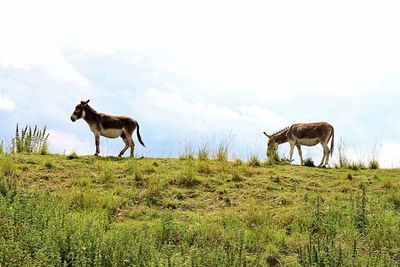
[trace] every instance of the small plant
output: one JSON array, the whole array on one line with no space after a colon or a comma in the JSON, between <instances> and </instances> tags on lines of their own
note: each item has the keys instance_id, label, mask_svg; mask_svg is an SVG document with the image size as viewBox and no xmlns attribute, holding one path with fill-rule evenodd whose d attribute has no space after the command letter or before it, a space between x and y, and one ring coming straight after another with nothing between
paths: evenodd
<instances>
[{"instance_id":1,"label":"small plant","mask_svg":"<svg viewBox=\"0 0 400 267\"><path fill-rule=\"evenodd\" d=\"M105 184L109 184L113 182L115 178L114 175L113 171L111 167L108 163L109 162L103 162L103 163L99 165L100 169L102 173L100 177L101 178L101 182Z\"/></svg>"},{"instance_id":2,"label":"small plant","mask_svg":"<svg viewBox=\"0 0 400 267\"><path fill-rule=\"evenodd\" d=\"M267 152L267 159L266 163L267 165L271 165L278 164L284 162L284 160L280 158L279 154L278 153L277 149L273 148L271 148L271 150Z\"/></svg>"},{"instance_id":3,"label":"small plant","mask_svg":"<svg viewBox=\"0 0 400 267\"><path fill-rule=\"evenodd\" d=\"M351 164L347 165L348 168L352 170L358 171L361 170L365 170L366 168L365 164L361 161L357 162L352 162Z\"/></svg>"},{"instance_id":4,"label":"small plant","mask_svg":"<svg viewBox=\"0 0 400 267\"><path fill-rule=\"evenodd\" d=\"M199 162L198 167L198 169L197 167L199 173L207 174L211 174L212 172L212 170L210 164L207 162Z\"/></svg>"},{"instance_id":5,"label":"small plant","mask_svg":"<svg viewBox=\"0 0 400 267\"><path fill-rule=\"evenodd\" d=\"M315 167L314 161L313 161L311 157L308 157L304 162L304 166L311 167Z\"/></svg>"},{"instance_id":6,"label":"small plant","mask_svg":"<svg viewBox=\"0 0 400 267\"><path fill-rule=\"evenodd\" d=\"M261 162L260 161L256 155L252 155L254 156L251 156L248 162L248 165L252 167L257 167L261 166Z\"/></svg>"},{"instance_id":7,"label":"small plant","mask_svg":"<svg viewBox=\"0 0 400 267\"><path fill-rule=\"evenodd\" d=\"M197 185L200 181L196 178L196 173L195 166L193 160L189 160L187 163L183 172L179 177L177 180L177 184L183 186L189 187Z\"/></svg>"},{"instance_id":8,"label":"small plant","mask_svg":"<svg viewBox=\"0 0 400 267\"><path fill-rule=\"evenodd\" d=\"M43 154L41 153L47 154L48 150L47 145L47 140L49 135L46 131L46 127L40 129L35 125L32 131L32 127L27 125L23 128L19 129L18 123L16 127L15 137L13 138L12 143L11 151L14 153L26 153Z\"/></svg>"},{"instance_id":9,"label":"small plant","mask_svg":"<svg viewBox=\"0 0 400 267\"><path fill-rule=\"evenodd\" d=\"M0 155L4 154L5 152L4 146L4 142L2 139L0 142Z\"/></svg>"},{"instance_id":10,"label":"small plant","mask_svg":"<svg viewBox=\"0 0 400 267\"><path fill-rule=\"evenodd\" d=\"M237 158L236 160L235 158L234 165L235 166L239 166L243 165L243 161L241 159Z\"/></svg>"},{"instance_id":11,"label":"small plant","mask_svg":"<svg viewBox=\"0 0 400 267\"><path fill-rule=\"evenodd\" d=\"M194 159L194 149L192 143L190 141L186 141L183 148L183 152L179 157L181 160L186 159Z\"/></svg>"},{"instance_id":12,"label":"small plant","mask_svg":"<svg viewBox=\"0 0 400 267\"><path fill-rule=\"evenodd\" d=\"M232 181L239 182L243 181L244 179L239 168L238 167L234 167L236 168L233 168L232 173Z\"/></svg>"},{"instance_id":13,"label":"small plant","mask_svg":"<svg viewBox=\"0 0 400 267\"><path fill-rule=\"evenodd\" d=\"M362 191L362 195L361 200L356 203L357 205L356 216L355 221L356 227L359 231L361 233L365 231L368 222L367 219L367 214L366 205L367 201L366 194L366 188L364 184L362 184L361 187Z\"/></svg>"},{"instance_id":14,"label":"small plant","mask_svg":"<svg viewBox=\"0 0 400 267\"><path fill-rule=\"evenodd\" d=\"M368 168L371 169L379 169L380 165L379 167L379 162L377 160L371 159L373 160L369 161Z\"/></svg>"},{"instance_id":15,"label":"small plant","mask_svg":"<svg viewBox=\"0 0 400 267\"><path fill-rule=\"evenodd\" d=\"M382 177L381 181L383 188L385 188L390 189L394 187L394 183L393 178L388 176L383 176L385 177Z\"/></svg>"},{"instance_id":16,"label":"small plant","mask_svg":"<svg viewBox=\"0 0 400 267\"><path fill-rule=\"evenodd\" d=\"M68 161L69 160L77 159L80 157L74 152L70 154L67 156Z\"/></svg>"},{"instance_id":17,"label":"small plant","mask_svg":"<svg viewBox=\"0 0 400 267\"><path fill-rule=\"evenodd\" d=\"M229 134L221 139L216 148L215 157L216 160L221 161L227 161L229 156L228 154L230 145L233 138L231 134Z\"/></svg>"},{"instance_id":18,"label":"small plant","mask_svg":"<svg viewBox=\"0 0 400 267\"><path fill-rule=\"evenodd\" d=\"M48 153L48 147L47 143L44 143L41 147L39 153L41 155L47 155Z\"/></svg>"},{"instance_id":19,"label":"small plant","mask_svg":"<svg viewBox=\"0 0 400 267\"><path fill-rule=\"evenodd\" d=\"M15 178L11 177L2 177L4 178L0 179L0 195L8 197L12 197L16 195L17 193L17 183Z\"/></svg>"},{"instance_id":20,"label":"small plant","mask_svg":"<svg viewBox=\"0 0 400 267\"><path fill-rule=\"evenodd\" d=\"M45 161L45 167L48 169L53 169L54 167L53 163L51 161L47 161L46 163Z\"/></svg>"},{"instance_id":21,"label":"small plant","mask_svg":"<svg viewBox=\"0 0 400 267\"><path fill-rule=\"evenodd\" d=\"M5 176L11 176L15 174L16 169L14 164L10 156L8 155L5 155L1 161L1 173Z\"/></svg>"},{"instance_id":22,"label":"small plant","mask_svg":"<svg viewBox=\"0 0 400 267\"><path fill-rule=\"evenodd\" d=\"M129 160L127 164L129 165L127 166L129 171L133 176L135 181L142 181L144 177L143 178L143 173L138 164L137 160Z\"/></svg>"},{"instance_id":23,"label":"small plant","mask_svg":"<svg viewBox=\"0 0 400 267\"><path fill-rule=\"evenodd\" d=\"M348 147L344 139L344 138L341 137L337 146L338 150L339 166L340 168L344 168L350 165L350 161L347 156L347 151Z\"/></svg>"},{"instance_id":24,"label":"small plant","mask_svg":"<svg viewBox=\"0 0 400 267\"><path fill-rule=\"evenodd\" d=\"M379 169L379 163L378 159L379 151L380 146L379 145L376 141L373 147L372 153L372 157L368 165L369 169Z\"/></svg>"},{"instance_id":25,"label":"small plant","mask_svg":"<svg viewBox=\"0 0 400 267\"><path fill-rule=\"evenodd\" d=\"M197 157L198 159L203 161L208 160L209 156L209 153L206 147L204 147L200 148L197 152Z\"/></svg>"}]
</instances>

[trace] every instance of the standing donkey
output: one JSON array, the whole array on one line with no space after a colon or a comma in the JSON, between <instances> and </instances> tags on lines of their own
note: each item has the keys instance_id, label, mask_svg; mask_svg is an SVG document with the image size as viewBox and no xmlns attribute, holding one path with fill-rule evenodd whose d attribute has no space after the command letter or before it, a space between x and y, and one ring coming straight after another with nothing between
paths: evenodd
<instances>
[{"instance_id":1,"label":"standing donkey","mask_svg":"<svg viewBox=\"0 0 400 267\"><path fill-rule=\"evenodd\" d=\"M76 106L74 111L71 117L72 123L81 118L83 118L88 124L95 137L96 153L93 155L97 156L100 152L100 135L109 138L116 138L121 137L125 143L125 147L121 151L117 157L121 157L129 147L131 148L130 153L130 157L134 158L134 147L135 145L131 136L137 127L137 137L140 143L145 147L140 135L139 129L139 125L137 121L131 118L124 116L114 116L100 113L91 108L88 104L90 100L86 101L82 101Z\"/></svg>"},{"instance_id":2,"label":"standing donkey","mask_svg":"<svg viewBox=\"0 0 400 267\"><path fill-rule=\"evenodd\" d=\"M292 161L294 149L296 145L300 158L302 166L304 162L302 156L301 145L309 146L313 146L321 143L324 150L323 158L319 166L327 165L329 160L329 155L333 156L332 155L334 147L334 130L333 126L326 122L316 122L312 123L304 123L294 124L271 135L264 133L269 139L267 148L268 154L275 149L277 149L278 145L284 143L289 142L290 146L290 156L289 160ZM328 143L331 138L331 148L328 147Z\"/></svg>"}]
</instances>

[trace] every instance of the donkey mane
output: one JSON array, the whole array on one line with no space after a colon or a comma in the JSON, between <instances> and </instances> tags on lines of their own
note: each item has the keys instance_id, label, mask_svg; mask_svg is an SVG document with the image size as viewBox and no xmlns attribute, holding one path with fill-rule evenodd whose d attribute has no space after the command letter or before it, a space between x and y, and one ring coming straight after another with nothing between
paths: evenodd
<instances>
[{"instance_id":1,"label":"donkey mane","mask_svg":"<svg viewBox=\"0 0 400 267\"><path fill-rule=\"evenodd\" d=\"M285 127L285 128L278 131L272 134L271 136L274 136L282 133L288 130L290 127Z\"/></svg>"},{"instance_id":2,"label":"donkey mane","mask_svg":"<svg viewBox=\"0 0 400 267\"><path fill-rule=\"evenodd\" d=\"M98 112L88 105L86 105L85 110L89 110L87 111L98 113Z\"/></svg>"}]
</instances>

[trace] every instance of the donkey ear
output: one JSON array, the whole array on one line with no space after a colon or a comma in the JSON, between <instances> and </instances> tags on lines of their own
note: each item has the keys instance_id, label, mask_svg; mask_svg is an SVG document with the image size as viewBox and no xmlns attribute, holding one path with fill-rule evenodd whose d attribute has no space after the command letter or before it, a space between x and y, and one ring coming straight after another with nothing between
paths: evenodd
<instances>
[{"instance_id":1,"label":"donkey ear","mask_svg":"<svg viewBox=\"0 0 400 267\"><path fill-rule=\"evenodd\" d=\"M269 135L265 132L263 132L265 136L266 135L269 139L271 136Z\"/></svg>"},{"instance_id":2,"label":"donkey ear","mask_svg":"<svg viewBox=\"0 0 400 267\"><path fill-rule=\"evenodd\" d=\"M90 99L86 101L81 101L82 106L83 105L87 105L89 103Z\"/></svg>"}]
</instances>

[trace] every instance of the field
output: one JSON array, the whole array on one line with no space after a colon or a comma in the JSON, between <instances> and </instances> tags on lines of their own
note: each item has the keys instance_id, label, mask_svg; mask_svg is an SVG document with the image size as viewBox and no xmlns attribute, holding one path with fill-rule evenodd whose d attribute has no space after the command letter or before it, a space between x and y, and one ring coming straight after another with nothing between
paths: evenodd
<instances>
[{"instance_id":1,"label":"field","mask_svg":"<svg viewBox=\"0 0 400 267\"><path fill-rule=\"evenodd\" d=\"M400 259L400 212L399 169L373 170L328 169L283 165L269 166L265 164L208 160L184 159L123 159L82 156L10 154L1 156L0 173L0 266L288 266L398 266Z\"/></svg>"}]
</instances>

